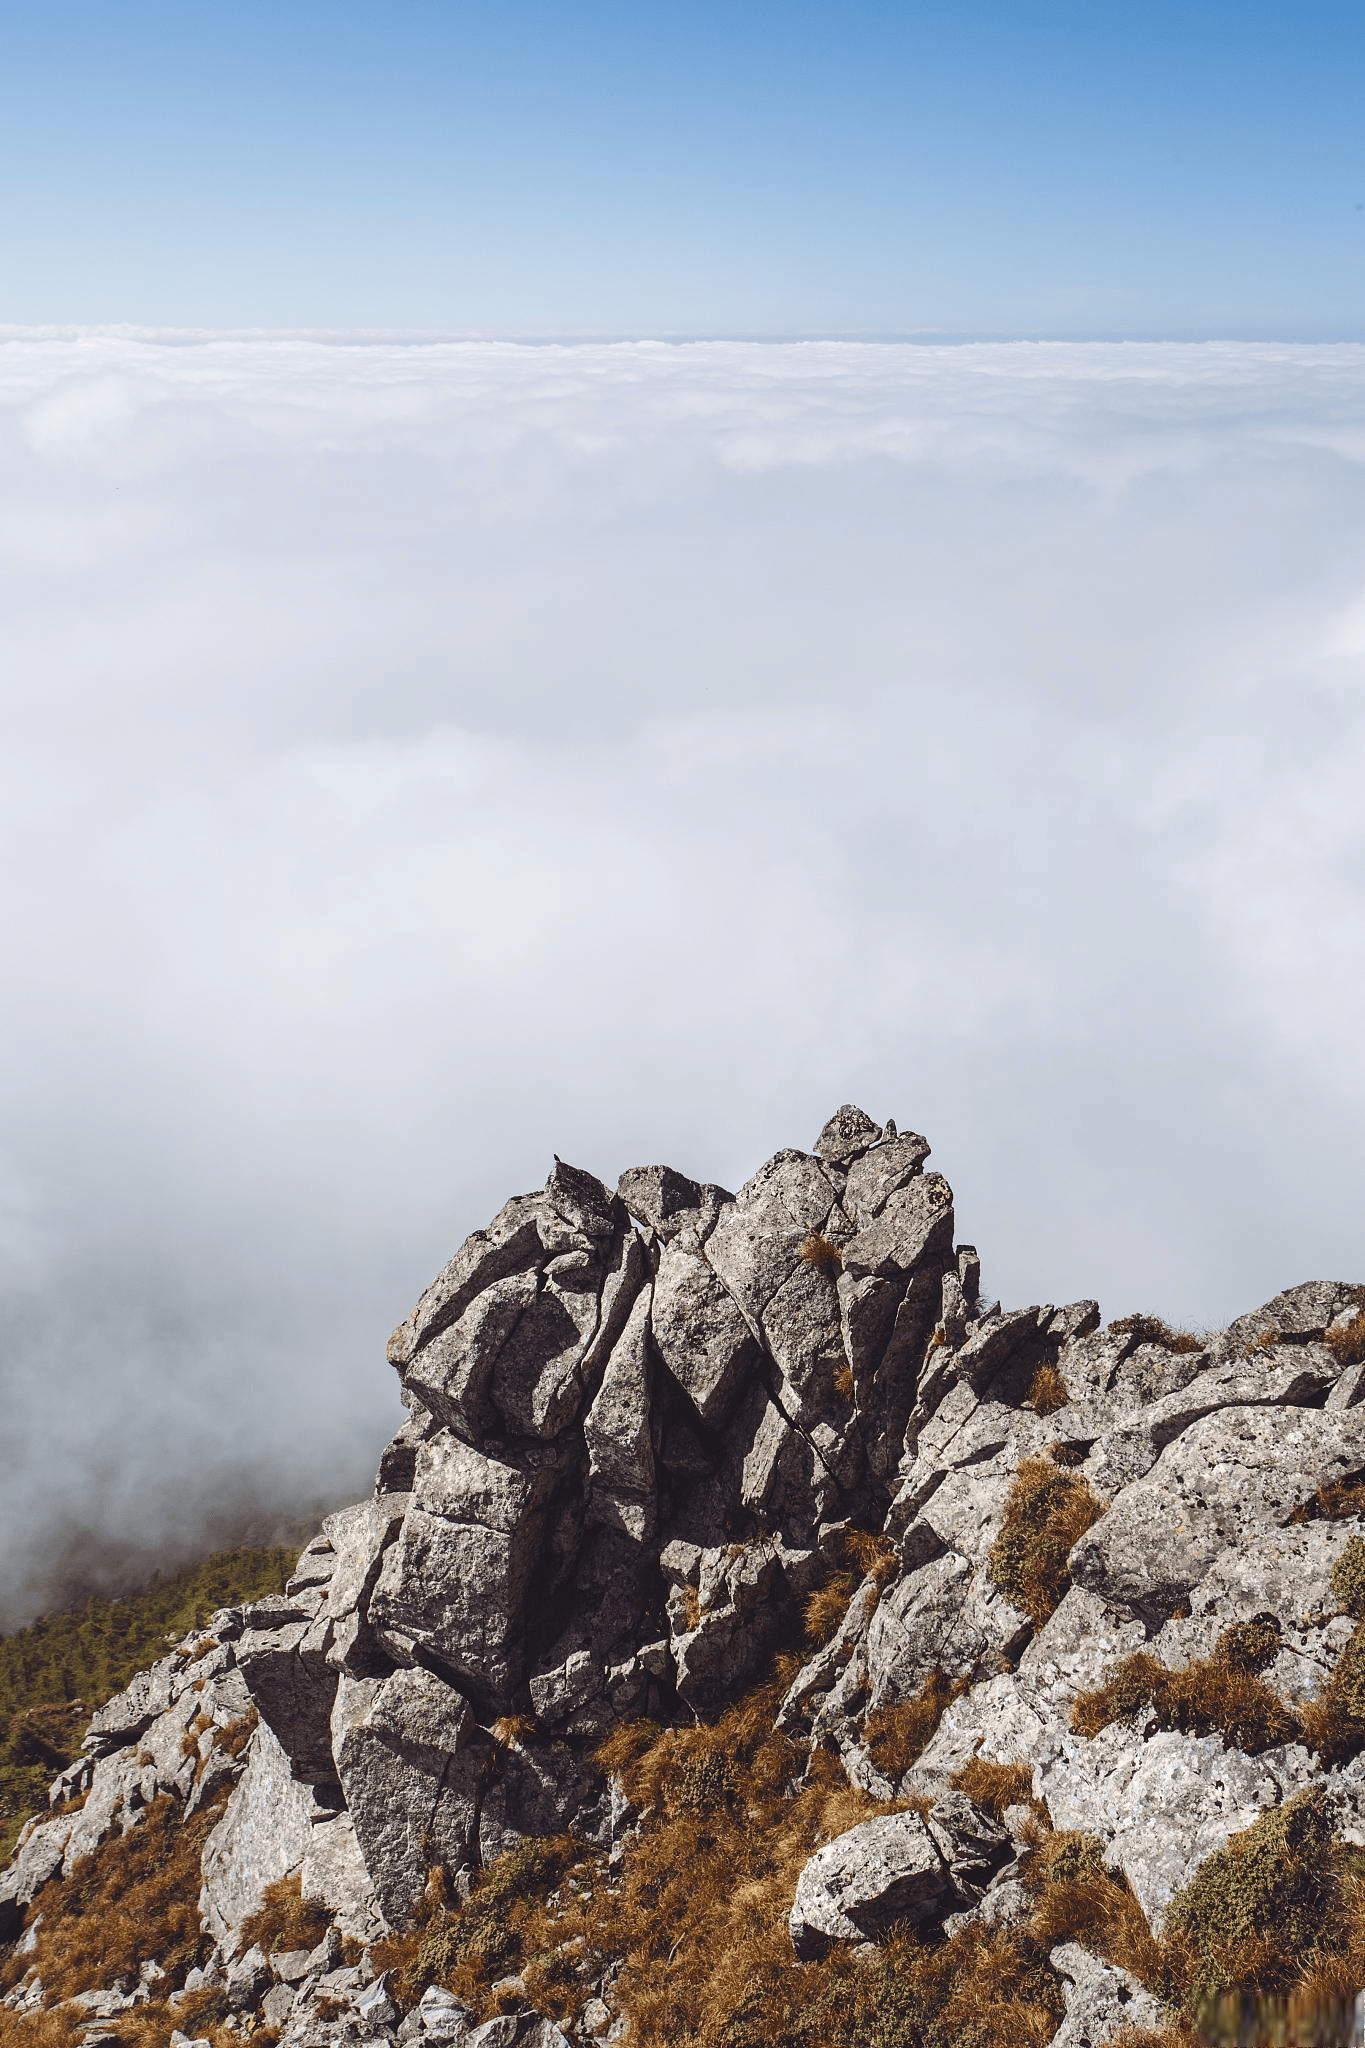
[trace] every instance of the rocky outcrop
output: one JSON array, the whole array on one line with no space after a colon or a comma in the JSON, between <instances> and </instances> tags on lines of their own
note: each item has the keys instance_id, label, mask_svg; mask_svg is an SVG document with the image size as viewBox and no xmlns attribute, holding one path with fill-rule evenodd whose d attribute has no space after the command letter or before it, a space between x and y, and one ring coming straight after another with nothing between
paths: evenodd
<instances>
[{"instance_id":1,"label":"rocky outcrop","mask_svg":"<svg viewBox=\"0 0 1365 2048\"><path fill-rule=\"evenodd\" d=\"M1024 1773L1039 1819L1099 1842L1155 1927L1197 1866L1273 1805L1320 1785L1346 1836L1365 1816L1365 1759L1328 1764L1302 1741L1247 1753L1224 1732L1190 1733L1130 1715L1089 1738L1072 1728L1073 1702L1137 1649L1174 1667L1213 1656L1230 1621L1270 1629L1263 1681L1291 1707L1321 1695L1355 1631L1333 1573L1364 1525L1350 1490L1365 1474L1365 1370L1340 1338L1364 1297L1344 1282L1308 1282L1197 1341L1138 1317L1104 1328L1094 1301L1005 1310L982 1297L976 1250L954 1241L954 1200L923 1139L845 1106L806 1151L782 1150L735 1194L656 1165L628 1170L615 1191L565 1162L464 1243L388 1342L407 1418L382 1456L373 1497L328 1518L281 1597L223 1613L102 1709L54 1797L82 1804L29 1827L0 1885L0 1937L16 1932L42 1885L165 1793L187 1806L234 1786L204 1852L201 1912L236 2010L257 2006L289 2040L317 2026L322 1995L379 2038L397 2032L399 2012L331 1957L301 1956L299 1981L332 1986L307 2000L274 1960L241 1954L241 1930L271 1884L290 1877L357 1943L411 1924L435 1869L451 1896L518 1842L570 1832L619 1854L623 1805L592 1760L603 1737L627 1719L681 1724L718 1713L758 1677L804 1601L856 1554L867 1572L789 1687L777 1724L889 1810L816 1847L795 1891L790 1934L799 1956L876 1939L896 1921L952 1928L1023 1917L1027 1806L998 1821L954 1782L990 1766ZM1133 1981L1070 1943L1054 1951L1063 2044L1095 2043L1156 2010ZM999 1563L1017 1532L1020 1473L1069 1475L1091 1506L1053 1559L1050 1593ZM476 2027L459 2002L434 1989L401 2023L401 2037L496 2043L559 2038L533 2013ZM902 1758L888 1733L933 1684L947 1708Z\"/></svg>"}]
</instances>

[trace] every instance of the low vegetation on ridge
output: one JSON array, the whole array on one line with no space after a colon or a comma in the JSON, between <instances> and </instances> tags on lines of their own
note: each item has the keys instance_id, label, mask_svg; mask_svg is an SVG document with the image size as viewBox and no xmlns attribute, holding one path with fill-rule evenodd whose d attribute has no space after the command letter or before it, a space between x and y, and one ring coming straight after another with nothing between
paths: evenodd
<instances>
[{"instance_id":1,"label":"low vegetation on ridge","mask_svg":"<svg viewBox=\"0 0 1365 2048\"><path fill-rule=\"evenodd\" d=\"M164 1654L168 1643L203 1625L216 1609L281 1592L297 1557L296 1547L239 1548L218 1552L126 1599L90 1598L80 1608L48 1615L0 1640L0 1863L8 1857L26 1817L47 1808L49 1782L76 1754L93 1709L126 1686L132 1676Z\"/></svg>"}]
</instances>

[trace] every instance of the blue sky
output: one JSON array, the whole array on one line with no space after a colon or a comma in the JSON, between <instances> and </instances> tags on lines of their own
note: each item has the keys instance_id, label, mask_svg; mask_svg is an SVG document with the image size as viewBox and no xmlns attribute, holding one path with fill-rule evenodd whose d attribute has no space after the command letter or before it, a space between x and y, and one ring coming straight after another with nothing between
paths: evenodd
<instances>
[{"instance_id":1,"label":"blue sky","mask_svg":"<svg viewBox=\"0 0 1365 2048\"><path fill-rule=\"evenodd\" d=\"M732 333L911 332L1358 338L1365 328L1365 9L1349 5L881 4L693 4L431 4L431 0L175 0L28 0L0 7L0 322L421 327L489 332Z\"/></svg>"}]
</instances>

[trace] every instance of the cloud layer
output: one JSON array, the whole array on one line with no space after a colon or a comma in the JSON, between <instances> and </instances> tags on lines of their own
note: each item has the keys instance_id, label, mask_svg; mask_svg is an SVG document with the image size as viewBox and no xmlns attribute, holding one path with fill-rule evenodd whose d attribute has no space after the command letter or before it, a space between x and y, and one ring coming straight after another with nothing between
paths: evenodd
<instances>
[{"instance_id":1,"label":"cloud layer","mask_svg":"<svg viewBox=\"0 0 1365 2048\"><path fill-rule=\"evenodd\" d=\"M0 830L8 1056L0 1083L0 1392L6 1411L0 1622L26 1614L63 1573L269 1518L359 1489L398 1412L383 1337L457 1241L562 1154L604 1175L657 1157L733 1184L848 1098L928 1133L994 1290L1011 1302L1098 1293L1109 1315L1139 1306L1213 1323L1309 1274L1362 1277L1365 1004L1365 349L1263 346L554 346L12 332L0 339Z\"/></svg>"}]
</instances>

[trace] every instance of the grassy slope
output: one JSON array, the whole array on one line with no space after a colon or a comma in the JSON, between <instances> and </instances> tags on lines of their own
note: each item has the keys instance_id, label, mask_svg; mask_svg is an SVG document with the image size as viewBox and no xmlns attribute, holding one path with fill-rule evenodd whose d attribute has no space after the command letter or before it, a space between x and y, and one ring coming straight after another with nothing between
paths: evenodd
<instances>
[{"instance_id":1,"label":"grassy slope","mask_svg":"<svg viewBox=\"0 0 1365 2048\"><path fill-rule=\"evenodd\" d=\"M90 1599L80 1610L52 1614L0 1640L0 1861L7 1857L25 1817L46 1807L49 1781L75 1755L91 1712L166 1651L167 1645L200 1625L218 1608L281 1591L297 1557L293 1548L240 1548L215 1554L125 1600Z\"/></svg>"}]
</instances>

